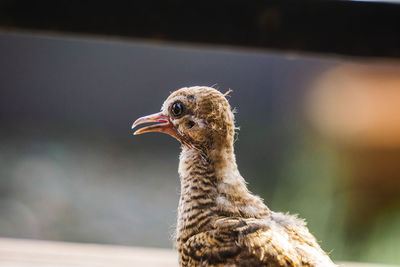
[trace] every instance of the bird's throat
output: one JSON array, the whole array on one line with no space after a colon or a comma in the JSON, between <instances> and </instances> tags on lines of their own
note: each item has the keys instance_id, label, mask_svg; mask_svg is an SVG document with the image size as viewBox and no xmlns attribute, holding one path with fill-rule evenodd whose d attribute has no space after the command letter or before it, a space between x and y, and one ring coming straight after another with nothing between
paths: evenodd
<instances>
[{"instance_id":1,"label":"bird's throat","mask_svg":"<svg viewBox=\"0 0 400 267\"><path fill-rule=\"evenodd\" d=\"M197 233L212 229L214 221L222 217L233 217L260 218L267 215L269 211L260 198L251 194L248 190L242 177L238 171L233 150L220 150L207 154L195 149L183 148L180 158L179 171L181 182L181 193L179 201L177 231L178 242L184 242L191 236Z\"/></svg>"}]
</instances>

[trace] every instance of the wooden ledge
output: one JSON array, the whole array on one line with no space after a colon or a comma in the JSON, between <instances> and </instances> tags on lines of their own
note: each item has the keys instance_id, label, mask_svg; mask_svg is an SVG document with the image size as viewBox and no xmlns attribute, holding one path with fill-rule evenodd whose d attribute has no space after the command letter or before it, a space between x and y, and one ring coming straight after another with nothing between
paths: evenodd
<instances>
[{"instance_id":1,"label":"wooden ledge","mask_svg":"<svg viewBox=\"0 0 400 267\"><path fill-rule=\"evenodd\" d=\"M157 266L174 267L178 266L177 255L175 251L166 249L115 246L91 244L66 243L62 242L45 241L14 239L0 238L0 266L15 267L29 267L27 266L42 267L54 266L63 267L80 266L85 267L94 266L98 267L127 266L134 266L153 267Z\"/></svg>"},{"instance_id":2,"label":"wooden ledge","mask_svg":"<svg viewBox=\"0 0 400 267\"><path fill-rule=\"evenodd\" d=\"M3 238L0 238L0 266L5 267L49 267L51 266L64 267L78 266L83 267L113 267L130 266L153 267L159 266L168 267L178 267L177 255L176 251L165 249L116 246L93 244L84 244L60 242L31 240ZM378 267L383 265L362 264L354 263L344 263L340 266L347 267Z\"/></svg>"}]
</instances>

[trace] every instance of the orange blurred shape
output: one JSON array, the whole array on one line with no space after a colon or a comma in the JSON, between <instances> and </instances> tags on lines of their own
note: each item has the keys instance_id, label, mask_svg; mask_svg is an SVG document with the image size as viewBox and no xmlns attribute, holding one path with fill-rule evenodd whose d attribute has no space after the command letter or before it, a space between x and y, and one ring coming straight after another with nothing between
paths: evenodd
<instances>
[{"instance_id":1,"label":"orange blurred shape","mask_svg":"<svg viewBox=\"0 0 400 267\"><path fill-rule=\"evenodd\" d=\"M400 63L383 64L379 63L371 63L367 64L344 64L328 71L318 78L306 98L306 106L307 114L313 124L323 135L331 138L335 141L348 145L355 146L389 148L400 147Z\"/></svg>"}]
</instances>

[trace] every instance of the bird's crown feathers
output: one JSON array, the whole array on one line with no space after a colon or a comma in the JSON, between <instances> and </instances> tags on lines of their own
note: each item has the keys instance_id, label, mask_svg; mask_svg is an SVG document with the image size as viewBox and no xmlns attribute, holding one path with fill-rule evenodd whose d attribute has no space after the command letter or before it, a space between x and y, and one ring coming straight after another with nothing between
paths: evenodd
<instances>
[{"instance_id":1,"label":"bird's crown feathers","mask_svg":"<svg viewBox=\"0 0 400 267\"><path fill-rule=\"evenodd\" d=\"M163 105L161 111L170 117L172 122L185 140L204 145L209 146L216 145L221 145L232 146L235 131L234 116L228 101L224 94L213 88L202 86L194 86L192 87L185 87L171 93ZM176 103L180 104L183 110L179 117L174 116L174 110Z\"/></svg>"}]
</instances>

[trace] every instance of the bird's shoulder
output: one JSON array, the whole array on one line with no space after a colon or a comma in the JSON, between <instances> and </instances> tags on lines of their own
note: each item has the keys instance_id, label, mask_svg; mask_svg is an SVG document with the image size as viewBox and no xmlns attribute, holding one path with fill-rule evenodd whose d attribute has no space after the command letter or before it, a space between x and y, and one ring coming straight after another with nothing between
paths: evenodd
<instances>
[{"instance_id":1,"label":"bird's shoulder","mask_svg":"<svg viewBox=\"0 0 400 267\"><path fill-rule=\"evenodd\" d=\"M212 229L208 231L202 232L189 238L184 245L184 251L189 258L199 266L214 266L299 266L335 266L320 248L315 239L309 232L303 220L291 215L271 212L269 216L261 219L249 218L222 217L215 221Z\"/></svg>"}]
</instances>

